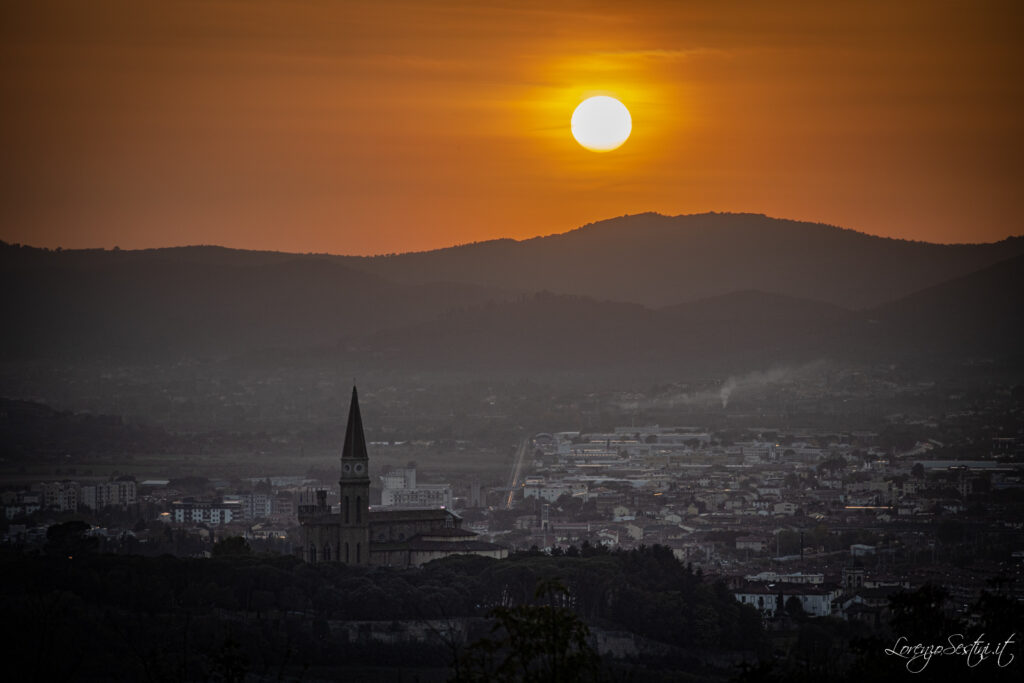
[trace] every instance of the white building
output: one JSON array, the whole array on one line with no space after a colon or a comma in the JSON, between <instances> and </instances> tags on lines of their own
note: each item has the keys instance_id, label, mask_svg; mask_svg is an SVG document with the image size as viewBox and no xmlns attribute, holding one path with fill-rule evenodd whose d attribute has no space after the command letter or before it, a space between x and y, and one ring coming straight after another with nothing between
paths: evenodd
<instances>
[{"instance_id":1,"label":"white building","mask_svg":"<svg viewBox=\"0 0 1024 683\"><path fill-rule=\"evenodd\" d=\"M769 462L777 460L777 445L771 442L753 441L739 442L736 445L740 447L740 453L746 462Z\"/></svg>"},{"instance_id":2,"label":"white building","mask_svg":"<svg viewBox=\"0 0 1024 683\"><path fill-rule=\"evenodd\" d=\"M524 499L534 497L550 502L555 502L563 495L582 496L585 502L588 489L587 484L582 482L569 482L559 481L547 482L542 478L536 478L530 477L524 482L523 493Z\"/></svg>"},{"instance_id":3,"label":"white building","mask_svg":"<svg viewBox=\"0 0 1024 683\"><path fill-rule=\"evenodd\" d=\"M271 517L273 510L274 496L271 494L254 492L247 494L241 496L240 501L242 509L242 514L247 520L266 519Z\"/></svg>"},{"instance_id":4,"label":"white building","mask_svg":"<svg viewBox=\"0 0 1024 683\"><path fill-rule=\"evenodd\" d=\"M272 498L271 507L271 517L275 522L294 523L297 519L297 510L294 496L290 493L280 492Z\"/></svg>"},{"instance_id":5,"label":"white building","mask_svg":"<svg viewBox=\"0 0 1024 683\"><path fill-rule=\"evenodd\" d=\"M117 506L124 507L135 504L137 500L137 489L136 482L129 479L101 483L96 485L81 486L81 504L86 507L95 510L110 506Z\"/></svg>"},{"instance_id":6,"label":"white building","mask_svg":"<svg viewBox=\"0 0 1024 683\"><path fill-rule=\"evenodd\" d=\"M77 482L64 481L66 482L47 482L41 484L42 505L44 509L55 509L61 511L76 511L80 500L80 488Z\"/></svg>"},{"instance_id":7,"label":"white building","mask_svg":"<svg viewBox=\"0 0 1024 683\"><path fill-rule=\"evenodd\" d=\"M734 596L739 602L753 606L766 616L772 616L784 611L786 603L792 596L799 600L804 612L812 616L829 616L832 612L832 601L838 594L835 590L807 584L801 585L769 584L767 585L751 585L734 592Z\"/></svg>"},{"instance_id":8,"label":"white building","mask_svg":"<svg viewBox=\"0 0 1024 683\"><path fill-rule=\"evenodd\" d=\"M741 536L736 538L735 543L736 550L750 550L756 552L764 552L768 547L768 542L765 538L757 536Z\"/></svg>"},{"instance_id":9,"label":"white building","mask_svg":"<svg viewBox=\"0 0 1024 683\"><path fill-rule=\"evenodd\" d=\"M25 516L30 515L40 510L41 506L41 494L35 492L23 491L17 492L5 492L3 496L4 509L5 517L10 520L20 516Z\"/></svg>"},{"instance_id":10,"label":"white building","mask_svg":"<svg viewBox=\"0 0 1024 683\"><path fill-rule=\"evenodd\" d=\"M380 477L382 483L381 502L381 507L439 507L450 508L452 503L452 493L450 484L417 484L415 467L391 469Z\"/></svg>"},{"instance_id":11,"label":"white building","mask_svg":"<svg viewBox=\"0 0 1024 683\"><path fill-rule=\"evenodd\" d=\"M219 525L239 521L242 517L242 505L237 502L210 502L176 501L171 504L171 517L174 522L185 524L196 524Z\"/></svg>"},{"instance_id":12,"label":"white building","mask_svg":"<svg viewBox=\"0 0 1024 683\"><path fill-rule=\"evenodd\" d=\"M744 577L747 581L762 582L800 584L820 584L824 583L824 574L818 573L806 573L799 572L779 574L773 571L764 571L757 574L747 575Z\"/></svg>"},{"instance_id":13,"label":"white building","mask_svg":"<svg viewBox=\"0 0 1024 683\"><path fill-rule=\"evenodd\" d=\"M777 516L782 515L787 516L791 516L795 515L797 508L797 504L790 502L780 502L773 505L773 513Z\"/></svg>"}]
</instances>

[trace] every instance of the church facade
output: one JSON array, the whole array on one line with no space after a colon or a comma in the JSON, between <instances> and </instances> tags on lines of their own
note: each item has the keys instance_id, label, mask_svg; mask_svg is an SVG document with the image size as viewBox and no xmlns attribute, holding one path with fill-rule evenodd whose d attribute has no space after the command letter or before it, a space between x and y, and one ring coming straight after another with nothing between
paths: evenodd
<instances>
[{"instance_id":1,"label":"church facade","mask_svg":"<svg viewBox=\"0 0 1024 683\"><path fill-rule=\"evenodd\" d=\"M342 449L338 507L334 509L327 505L327 491L317 491L315 501L299 506L299 518L301 526L300 556L309 563L338 562L355 565L418 566L434 559L460 554L469 554L500 558L507 557L507 548L479 540L475 533L461 528L461 518L446 508L431 508L371 509L369 505L369 460L359 407L357 389L353 387L344 443Z\"/></svg>"}]
</instances>

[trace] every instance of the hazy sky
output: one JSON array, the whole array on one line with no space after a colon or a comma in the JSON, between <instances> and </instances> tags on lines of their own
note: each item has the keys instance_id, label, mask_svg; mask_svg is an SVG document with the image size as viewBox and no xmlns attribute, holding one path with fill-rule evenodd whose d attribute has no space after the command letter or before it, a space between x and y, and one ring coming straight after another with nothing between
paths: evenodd
<instances>
[{"instance_id":1,"label":"hazy sky","mask_svg":"<svg viewBox=\"0 0 1024 683\"><path fill-rule=\"evenodd\" d=\"M988 241L1019 233L1024 172L1024 3L1016 2L624 2L620 3L357 1L48 2L33 0L0 4L0 144L0 239L44 246L129 248L204 243L250 248L357 253L404 251L500 237L527 237L565 231L594 220L638 212L749 211L832 223L874 234L934 241ZM622 148L604 155L586 151L570 137L569 120L576 103L596 92L618 96L633 113L633 135Z\"/></svg>"}]
</instances>

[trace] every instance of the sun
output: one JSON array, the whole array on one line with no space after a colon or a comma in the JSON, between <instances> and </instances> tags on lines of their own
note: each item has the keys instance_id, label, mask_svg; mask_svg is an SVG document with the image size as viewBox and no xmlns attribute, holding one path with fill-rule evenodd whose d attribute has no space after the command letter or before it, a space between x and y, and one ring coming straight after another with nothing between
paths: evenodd
<instances>
[{"instance_id":1,"label":"sun","mask_svg":"<svg viewBox=\"0 0 1024 683\"><path fill-rule=\"evenodd\" d=\"M594 96L585 100L576 107L571 119L571 131L575 139L586 149L597 152L607 152L618 148L629 138L632 128L632 120L628 109L617 99L607 96Z\"/></svg>"}]
</instances>

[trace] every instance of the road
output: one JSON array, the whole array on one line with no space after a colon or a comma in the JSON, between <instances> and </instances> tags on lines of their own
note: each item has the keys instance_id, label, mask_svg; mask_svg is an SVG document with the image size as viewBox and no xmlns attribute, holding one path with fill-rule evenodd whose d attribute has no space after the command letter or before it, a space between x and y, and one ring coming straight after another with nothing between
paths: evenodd
<instances>
[{"instance_id":1,"label":"road","mask_svg":"<svg viewBox=\"0 0 1024 683\"><path fill-rule=\"evenodd\" d=\"M531 439L526 437L520 444L516 454L509 484L509 493L505 503L505 509L511 509L513 502L515 493L518 487L527 453Z\"/></svg>"}]
</instances>

